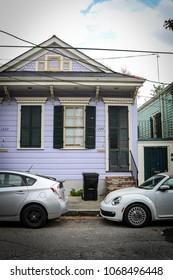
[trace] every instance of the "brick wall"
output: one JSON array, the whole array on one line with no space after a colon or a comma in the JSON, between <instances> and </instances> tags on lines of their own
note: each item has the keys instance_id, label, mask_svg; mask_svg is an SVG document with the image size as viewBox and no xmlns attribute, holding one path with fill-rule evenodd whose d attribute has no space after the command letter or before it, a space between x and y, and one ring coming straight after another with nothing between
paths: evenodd
<instances>
[{"instance_id":1,"label":"brick wall","mask_svg":"<svg viewBox=\"0 0 173 280\"><path fill-rule=\"evenodd\" d=\"M117 190L121 188L131 187L135 186L135 181L133 177L131 176L106 176L106 189L107 193L111 192L112 191Z\"/></svg>"}]
</instances>

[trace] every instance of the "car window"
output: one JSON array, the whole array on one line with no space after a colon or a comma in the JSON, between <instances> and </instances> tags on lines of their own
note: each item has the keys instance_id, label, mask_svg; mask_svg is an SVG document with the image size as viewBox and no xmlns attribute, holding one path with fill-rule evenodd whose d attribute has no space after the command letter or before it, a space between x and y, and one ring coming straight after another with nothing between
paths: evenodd
<instances>
[{"instance_id":1,"label":"car window","mask_svg":"<svg viewBox=\"0 0 173 280\"><path fill-rule=\"evenodd\" d=\"M171 187L169 188L173 190L173 178L169 178L164 184L165 185L167 185Z\"/></svg>"},{"instance_id":2,"label":"car window","mask_svg":"<svg viewBox=\"0 0 173 280\"><path fill-rule=\"evenodd\" d=\"M147 180L142 184L138 187L140 188L149 189L152 189L165 177L161 175L156 175L152 177Z\"/></svg>"},{"instance_id":3,"label":"car window","mask_svg":"<svg viewBox=\"0 0 173 280\"><path fill-rule=\"evenodd\" d=\"M0 172L0 188L2 184L3 185L4 184L5 174L1 174Z\"/></svg>"},{"instance_id":4,"label":"car window","mask_svg":"<svg viewBox=\"0 0 173 280\"><path fill-rule=\"evenodd\" d=\"M30 177L26 177L24 178L26 182L27 187L28 186L32 186L36 181L36 179Z\"/></svg>"},{"instance_id":5,"label":"car window","mask_svg":"<svg viewBox=\"0 0 173 280\"><path fill-rule=\"evenodd\" d=\"M6 187L21 186L25 185L25 183L22 176L17 174L3 173L1 173L0 176L0 187Z\"/></svg>"},{"instance_id":6,"label":"car window","mask_svg":"<svg viewBox=\"0 0 173 280\"><path fill-rule=\"evenodd\" d=\"M0 173L0 187L10 187L19 186L23 186L27 185L28 186L32 186L36 181L36 179L29 177L18 174L2 173Z\"/></svg>"}]
</instances>

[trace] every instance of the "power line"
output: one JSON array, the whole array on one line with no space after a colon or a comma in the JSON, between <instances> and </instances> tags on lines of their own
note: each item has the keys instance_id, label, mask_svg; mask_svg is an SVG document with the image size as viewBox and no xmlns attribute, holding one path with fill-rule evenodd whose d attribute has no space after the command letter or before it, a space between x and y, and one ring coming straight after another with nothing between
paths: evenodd
<instances>
[{"instance_id":1,"label":"power line","mask_svg":"<svg viewBox=\"0 0 173 280\"><path fill-rule=\"evenodd\" d=\"M34 43L19 37L5 31L1 30L0 31L0 32L5 34L9 36L19 40L23 42L28 43L32 45L32 48L34 45L34 48L40 48L45 50L50 51L50 48L48 47L44 47L40 45L38 45ZM81 58L80 60L73 57L73 58L67 55L63 54L66 57L70 59L73 59L75 61L79 61L86 64L90 66L93 66L93 64L89 62L83 61ZM107 67L101 64L99 67L97 64L97 68L101 70L102 71L109 70L110 72L110 68ZM56 54L58 54L55 50L54 52L54 47L51 51ZM69 47L71 49L72 49L76 50L77 49L70 46ZM67 48L61 47L57 47L61 49L65 48L63 49L68 49L68 47ZM90 60L94 60L93 61L95 60L91 58ZM56 47L55 49L57 49Z\"/></svg>"},{"instance_id":2,"label":"power line","mask_svg":"<svg viewBox=\"0 0 173 280\"><path fill-rule=\"evenodd\" d=\"M51 46L49 46L49 49L68 49L77 50L75 49L82 50L99 51L119 52L130 52L141 53L158 54L166 54L173 55L173 52L167 51L163 51L145 50L141 50L127 49L123 49L107 48L103 48L85 47L70 47L72 46L66 47L57 46L59 47ZM0 45L0 48L32 48L34 45L34 48L38 48L47 49L47 47L42 46L34 44L27 46L23 45ZM26 40L21 39L17 37L20 40L24 41ZM1 33L3 31L1 30L0 30ZM13 36L12 33L11 36ZM16 39L16 36L14 36L15 37ZM28 42L27 40L26 42ZM31 42L29 43L31 44Z\"/></svg>"},{"instance_id":3,"label":"power line","mask_svg":"<svg viewBox=\"0 0 173 280\"><path fill-rule=\"evenodd\" d=\"M82 50L99 51L119 52L126 52L141 53L156 54L154 55L161 54L166 54L173 55L173 52L167 51L161 51L147 50L143 50L125 49L121 49L103 48L85 47L62 47L58 46L58 47L49 46L48 49L68 49L77 50L75 49ZM34 44L30 46L16 45L0 45L0 48L33 48L34 45L34 48L39 48L46 49L48 48L47 47L42 46ZM116 59L114 58L109 58L112 59ZM1 33L1 29L0 31ZM23 40L22 38L21 40Z\"/></svg>"},{"instance_id":4,"label":"power line","mask_svg":"<svg viewBox=\"0 0 173 280\"><path fill-rule=\"evenodd\" d=\"M77 50L75 49L92 50L97 50L112 51L137 52L145 53L149 53L150 55L167 54L173 54L173 52L168 52L154 51L150 51L132 50L113 49L95 48L82 48L84 47L75 48L70 46L68 47L46 47L39 45L14 35L5 31L1 30L0 31L0 32L12 37L19 40L29 44L33 46L31 47L44 49L50 51L50 48L53 53L58 54L54 49L72 49ZM73 58L64 54L62 55L70 59L84 63L87 65L93 66L93 64L89 62L86 62L86 60ZM96 67L102 71L106 69L108 70L108 69L113 73L117 73L117 72L101 64L103 66L101 67L98 66ZM145 79L145 81L162 84L164 85L168 85L169 83L160 82L154 81L147 79ZM90 60L95 60L91 58ZM79 82L78 84L80 84Z\"/></svg>"}]
</instances>

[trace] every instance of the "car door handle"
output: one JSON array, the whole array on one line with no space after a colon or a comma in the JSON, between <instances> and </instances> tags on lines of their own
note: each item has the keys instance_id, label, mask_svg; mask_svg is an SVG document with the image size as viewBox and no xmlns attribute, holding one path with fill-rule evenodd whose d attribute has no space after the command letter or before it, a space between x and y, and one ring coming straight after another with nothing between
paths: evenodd
<instances>
[{"instance_id":1,"label":"car door handle","mask_svg":"<svg viewBox=\"0 0 173 280\"><path fill-rule=\"evenodd\" d=\"M27 193L24 191L17 191L16 194L20 194L19 195Z\"/></svg>"}]
</instances>

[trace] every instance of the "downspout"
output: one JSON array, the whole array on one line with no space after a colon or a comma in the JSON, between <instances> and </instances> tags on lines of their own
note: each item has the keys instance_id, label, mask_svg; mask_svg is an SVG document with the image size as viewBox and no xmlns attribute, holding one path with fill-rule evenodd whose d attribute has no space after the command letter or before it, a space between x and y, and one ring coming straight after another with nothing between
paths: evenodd
<instances>
[{"instance_id":1,"label":"downspout","mask_svg":"<svg viewBox=\"0 0 173 280\"><path fill-rule=\"evenodd\" d=\"M164 138L164 132L163 125L164 127L163 120L164 120L163 113L163 95L161 92L159 97L160 101L160 106L161 118L161 122L162 134L162 138Z\"/></svg>"}]
</instances>

